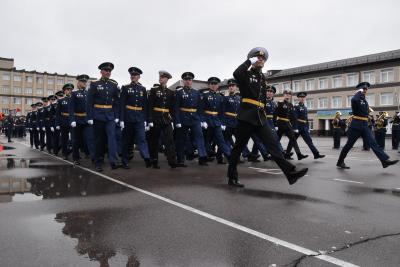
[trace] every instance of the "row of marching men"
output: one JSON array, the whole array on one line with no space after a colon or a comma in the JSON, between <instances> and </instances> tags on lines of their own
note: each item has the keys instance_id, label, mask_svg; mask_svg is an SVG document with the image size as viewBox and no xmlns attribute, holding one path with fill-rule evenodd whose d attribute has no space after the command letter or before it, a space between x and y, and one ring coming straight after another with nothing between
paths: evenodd
<instances>
[{"instance_id":1,"label":"row of marching men","mask_svg":"<svg viewBox=\"0 0 400 267\"><path fill-rule=\"evenodd\" d=\"M229 95L225 96L219 93L220 78L214 77L208 78L209 90L202 93L192 87L194 74L190 72L183 73L181 77L184 85L174 91L167 88L167 84L172 75L166 71L159 71L159 84L155 84L149 92L139 82L142 71L136 67L128 68L131 82L119 88L117 82L110 78L114 65L108 61L99 65L101 76L99 80L91 82L87 90L88 75L78 75L77 80L77 88L72 84L63 85L63 90L32 105L32 111L27 114L28 128L31 134L31 146L42 150L46 147L49 152L58 155L61 148L63 157L67 160L71 145L74 164L80 164L80 150L84 152L93 162L97 171L102 171L106 150L112 170L119 167L128 169L135 143L147 167L159 168L158 155L163 145L168 163L172 168L185 167L185 159L192 158L197 148L200 165L208 165L215 155L219 164L225 164L224 157L229 160L234 142L235 129L237 124L236 118L241 101L252 101L239 98L236 80L228 80ZM309 130L307 109L304 104L307 93L298 93L299 105L292 106L292 90L284 90L284 101L274 102L276 90L273 86L268 86L266 95L267 101L263 109L267 117L277 143L287 159L291 159L293 147L299 160L308 157L302 154L296 140L300 135L309 147L316 159L324 157L313 144ZM252 135L253 147L251 153L246 146L241 155L251 161L256 161L260 151L265 161L270 159L268 148L261 141L257 135ZM284 134L290 139L285 151L279 141ZM117 163L120 155L121 164Z\"/></svg>"},{"instance_id":2,"label":"row of marching men","mask_svg":"<svg viewBox=\"0 0 400 267\"><path fill-rule=\"evenodd\" d=\"M4 130L4 134L8 137L8 142L12 142L13 137L17 138L21 138L26 136L25 130L26 124L26 120L25 116L14 116L10 113L7 117L0 116L0 135Z\"/></svg>"},{"instance_id":3,"label":"row of marching men","mask_svg":"<svg viewBox=\"0 0 400 267\"><path fill-rule=\"evenodd\" d=\"M376 115L376 117L370 114L368 117L368 128L374 132L374 137L376 141L380 148L385 149L385 142L387 130L389 123L392 125L392 150L398 150L400 141L400 116L399 112L395 112L395 113L390 119L389 113L384 111ZM353 117L352 113L348 114L350 115L346 120L341 118L342 115L340 111L337 111L332 121L333 131L333 139L334 143L333 148L338 150L340 147L340 142L343 131L350 124ZM363 150L368 151L371 149L368 143L363 137ZM374 111L370 108L370 112Z\"/></svg>"}]
</instances>

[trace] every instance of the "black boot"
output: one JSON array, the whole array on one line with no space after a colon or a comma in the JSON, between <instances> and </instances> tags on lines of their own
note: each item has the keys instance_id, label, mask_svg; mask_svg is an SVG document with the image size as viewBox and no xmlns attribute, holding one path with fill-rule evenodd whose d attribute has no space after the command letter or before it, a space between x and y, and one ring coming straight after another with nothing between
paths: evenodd
<instances>
[{"instance_id":1,"label":"black boot","mask_svg":"<svg viewBox=\"0 0 400 267\"><path fill-rule=\"evenodd\" d=\"M158 164L158 160L153 160L152 163L152 168L156 169L160 169L160 166ZM170 165L172 169L172 164L170 164Z\"/></svg>"},{"instance_id":2,"label":"black boot","mask_svg":"<svg viewBox=\"0 0 400 267\"><path fill-rule=\"evenodd\" d=\"M324 158L326 156L321 154L316 154L315 156L314 154L314 159Z\"/></svg>"},{"instance_id":3,"label":"black boot","mask_svg":"<svg viewBox=\"0 0 400 267\"><path fill-rule=\"evenodd\" d=\"M182 162L178 162L177 164L176 162L176 167L187 167L187 165Z\"/></svg>"},{"instance_id":4,"label":"black boot","mask_svg":"<svg viewBox=\"0 0 400 267\"><path fill-rule=\"evenodd\" d=\"M344 162L337 162L337 165L335 165L339 168L344 169L350 169L349 165L348 167Z\"/></svg>"},{"instance_id":5,"label":"black boot","mask_svg":"<svg viewBox=\"0 0 400 267\"><path fill-rule=\"evenodd\" d=\"M118 168L118 165L114 163L111 163L110 165L112 170L114 170Z\"/></svg>"},{"instance_id":6,"label":"black boot","mask_svg":"<svg viewBox=\"0 0 400 267\"><path fill-rule=\"evenodd\" d=\"M237 170L231 167L228 167L228 175L227 175L229 180L228 181L228 185L236 187L244 187L244 185L239 182Z\"/></svg>"},{"instance_id":7,"label":"black boot","mask_svg":"<svg viewBox=\"0 0 400 267\"><path fill-rule=\"evenodd\" d=\"M207 157L200 157L199 160L199 165L202 166L208 166L207 161Z\"/></svg>"},{"instance_id":8,"label":"black boot","mask_svg":"<svg viewBox=\"0 0 400 267\"><path fill-rule=\"evenodd\" d=\"M146 168L150 168L152 165L152 161L151 163L150 159L144 159Z\"/></svg>"},{"instance_id":9,"label":"black boot","mask_svg":"<svg viewBox=\"0 0 400 267\"><path fill-rule=\"evenodd\" d=\"M308 157L308 155L299 154L298 156L298 160L301 160Z\"/></svg>"},{"instance_id":10,"label":"black boot","mask_svg":"<svg viewBox=\"0 0 400 267\"><path fill-rule=\"evenodd\" d=\"M290 185L294 184L295 183L302 177L307 173L308 169L309 168L304 168L296 172L296 170L295 169L288 174L288 180Z\"/></svg>"},{"instance_id":11,"label":"black boot","mask_svg":"<svg viewBox=\"0 0 400 267\"><path fill-rule=\"evenodd\" d=\"M383 168L387 168L388 166L393 165L399 162L399 160L384 160L386 161L382 161L382 164Z\"/></svg>"},{"instance_id":12,"label":"black boot","mask_svg":"<svg viewBox=\"0 0 400 267\"><path fill-rule=\"evenodd\" d=\"M80 165L80 164L79 160L74 160L73 163L75 165Z\"/></svg>"}]
</instances>

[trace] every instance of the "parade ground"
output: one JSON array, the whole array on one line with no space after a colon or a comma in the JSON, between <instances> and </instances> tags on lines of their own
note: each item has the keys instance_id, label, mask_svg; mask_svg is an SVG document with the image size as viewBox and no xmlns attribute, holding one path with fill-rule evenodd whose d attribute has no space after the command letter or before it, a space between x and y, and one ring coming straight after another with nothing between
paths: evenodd
<instances>
[{"instance_id":1,"label":"parade ground","mask_svg":"<svg viewBox=\"0 0 400 267\"><path fill-rule=\"evenodd\" d=\"M227 185L226 166L210 162L208 167L198 166L197 161L188 162L188 168L170 169L163 157L160 170L146 169L137 151L128 171L120 168L112 171L107 164L102 173L94 172L89 160L83 160L81 166L73 166L70 162L28 147L28 140L18 139L8 144L2 135L0 150L0 178L1 184L0 205L0 261L2 266L228 266L400 266L400 226L400 189L399 164L383 169L373 152L361 151L361 142L357 143L345 161L352 169L342 170L335 167L339 150L332 150L332 138L313 138L325 158L315 160L303 141L299 142L302 152L311 156L301 161L292 160L297 166L310 168L308 174L291 187L272 161L241 164L238 171L245 188L232 188ZM393 159L398 159L400 154L390 148L390 140L386 140L387 152Z\"/></svg>"}]
</instances>

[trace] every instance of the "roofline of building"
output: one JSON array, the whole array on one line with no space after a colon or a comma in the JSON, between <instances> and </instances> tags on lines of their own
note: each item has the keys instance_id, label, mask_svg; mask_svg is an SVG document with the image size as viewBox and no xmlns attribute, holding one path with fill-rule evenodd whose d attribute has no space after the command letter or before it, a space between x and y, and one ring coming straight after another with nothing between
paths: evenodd
<instances>
[{"instance_id":1,"label":"roofline of building","mask_svg":"<svg viewBox=\"0 0 400 267\"><path fill-rule=\"evenodd\" d=\"M44 71L46 72L40 72L35 70L31 71L28 71L24 69L16 69L15 67L10 69L8 68L0 68L0 71L11 71L16 72L33 74L46 75L63 77L76 78L76 77L81 74L73 75L71 75L66 73L64 74L60 74L56 72L55 73L51 73ZM88 78L91 80L96 79L98 78L90 77Z\"/></svg>"},{"instance_id":2,"label":"roofline of building","mask_svg":"<svg viewBox=\"0 0 400 267\"><path fill-rule=\"evenodd\" d=\"M343 69L349 67L365 65L373 63L386 62L400 60L400 49L394 50L378 53L344 59L331 61L320 63L291 68L286 69L278 71L274 70L274 74L268 76L265 73L266 79L280 78L314 73L331 70L336 70Z\"/></svg>"},{"instance_id":3,"label":"roofline of building","mask_svg":"<svg viewBox=\"0 0 400 267\"><path fill-rule=\"evenodd\" d=\"M0 60L13 61L15 60L12 58L6 58L0 57Z\"/></svg>"}]
</instances>

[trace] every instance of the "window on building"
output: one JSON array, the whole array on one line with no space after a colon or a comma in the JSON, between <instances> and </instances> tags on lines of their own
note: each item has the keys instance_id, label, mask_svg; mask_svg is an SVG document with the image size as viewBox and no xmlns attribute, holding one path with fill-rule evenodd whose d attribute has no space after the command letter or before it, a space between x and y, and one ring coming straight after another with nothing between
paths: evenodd
<instances>
[{"instance_id":1,"label":"window on building","mask_svg":"<svg viewBox=\"0 0 400 267\"><path fill-rule=\"evenodd\" d=\"M62 78L58 78L57 81L57 85L63 85L64 83L64 79Z\"/></svg>"},{"instance_id":2,"label":"window on building","mask_svg":"<svg viewBox=\"0 0 400 267\"><path fill-rule=\"evenodd\" d=\"M301 91L301 81L294 81L293 86L293 90L294 92L298 92Z\"/></svg>"},{"instance_id":3,"label":"window on building","mask_svg":"<svg viewBox=\"0 0 400 267\"><path fill-rule=\"evenodd\" d=\"M14 81L17 82L21 82L22 81L22 77L19 75L14 75L13 78Z\"/></svg>"},{"instance_id":4,"label":"window on building","mask_svg":"<svg viewBox=\"0 0 400 267\"><path fill-rule=\"evenodd\" d=\"M15 94L21 94L22 92L22 88L18 87L14 87L13 90Z\"/></svg>"},{"instance_id":5,"label":"window on building","mask_svg":"<svg viewBox=\"0 0 400 267\"><path fill-rule=\"evenodd\" d=\"M25 98L25 104L27 105L31 105L32 103L32 98Z\"/></svg>"},{"instance_id":6,"label":"window on building","mask_svg":"<svg viewBox=\"0 0 400 267\"><path fill-rule=\"evenodd\" d=\"M363 75L363 82L369 82L371 84L375 84L375 72L373 71L367 71L369 72L364 72Z\"/></svg>"},{"instance_id":7,"label":"window on building","mask_svg":"<svg viewBox=\"0 0 400 267\"><path fill-rule=\"evenodd\" d=\"M42 84L43 84L43 77L37 77L36 80L37 83Z\"/></svg>"},{"instance_id":8,"label":"window on building","mask_svg":"<svg viewBox=\"0 0 400 267\"><path fill-rule=\"evenodd\" d=\"M347 86L349 87L353 87L357 85L358 83L358 74L348 74L347 77Z\"/></svg>"},{"instance_id":9,"label":"window on building","mask_svg":"<svg viewBox=\"0 0 400 267\"><path fill-rule=\"evenodd\" d=\"M351 96L347 96L346 101L346 107L351 107L351 100L353 96L352 94Z\"/></svg>"},{"instance_id":10,"label":"window on building","mask_svg":"<svg viewBox=\"0 0 400 267\"><path fill-rule=\"evenodd\" d=\"M3 96L1 97L2 101L2 104L9 104L9 97Z\"/></svg>"},{"instance_id":11,"label":"window on building","mask_svg":"<svg viewBox=\"0 0 400 267\"><path fill-rule=\"evenodd\" d=\"M8 115L9 113L9 109L7 108L3 108L2 111L3 114Z\"/></svg>"},{"instance_id":12,"label":"window on building","mask_svg":"<svg viewBox=\"0 0 400 267\"><path fill-rule=\"evenodd\" d=\"M14 104L21 104L21 97L14 97Z\"/></svg>"},{"instance_id":13,"label":"window on building","mask_svg":"<svg viewBox=\"0 0 400 267\"><path fill-rule=\"evenodd\" d=\"M283 90L286 90L291 89L291 83L290 82L286 82L284 83L283 84Z\"/></svg>"},{"instance_id":14,"label":"window on building","mask_svg":"<svg viewBox=\"0 0 400 267\"><path fill-rule=\"evenodd\" d=\"M71 79L67 80L67 83L69 83L73 84L73 80L69 80Z\"/></svg>"},{"instance_id":15,"label":"window on building","mask_svg":"<svg viewBox=\"0 0 400 267\"><path fill-rule=\"evenodd\" d=\"M51 85L55 84L54 83L54 78L50 77L47 78L47 83Z\"/></svg>"},{"instance_id":16,"label":"window on building","mask_svg":"<svg viewBox=\"0 0 400 267\"><path fill-rule=\"evenodd\" d=\"M2 86L0 92L4 94L9 94L10 92L10 88L7 86Z\"/></svg>"},{"instance_id":17,"label":"window on building","mask_svg":"<svg viewBox=\"0 0 400 267\"><path fill-rule=\"evenodd\" d=\"M328 108L328 98L326 97L321 97L323 98L319 98L318 101L318 109L324 109Z\"/></svg>"},{"instance_id":18,"label":"window on building","mask_svg":"<svg viewBox=\"0 0 400 267\"><path fill-rule=\"evenodd\" d=\"M25 93L28 94L32 94L33 91L32 88L25 88Z\"/></svg>"},{"instance_id":19,"label":"window on building","mask_svg":"<svg viewBox=\"0 0 400 267\"><path fill-rule=\"evenodd\" d=\"M342 87L342 77L340 76L334 76L332 79L332 85L333 83L332 87L334 88L338 88Z\"/></svg>"},{"instance_id":20,"label":"window on building","mask_svg":"<svg viewBox=\"0 0 400 267\"><path fill-rule=\"evenodd\" d=\"M327 87L327 79L325 78L320 78L319 81L319 89L326 89Z\"/></svg>"},{"instance_id":21,"label":"window on building","mask_svg":"<svg viewBox=\"0 0 400 267\"><path fill-rule=\"evenodd\" d=\"M54 93L54 91L52 90L47 90L47 95L50 96L48 95L53 95Z\"/></svg>"},{"instance_id":22,"label":"window on building","mask_svg":"<svg viewBox=\"0 0 400 267\"><path fill-rule=\"evenodd\" d=\"M369 106L375 106L375 94L367 94L366 97L366 101L368 102Z\"/></svg>"},{"instance_id":23,"label":"window on building","mask_svg":"<svg viewBox=\"0 0 400 267\"><path fill-rule=\"evenodd\" d=\"M309 109L313 109L314 107L314 102L312 98L306 98L305 104L308 110Z\"/></svg>"},{"instance_id":24,"label":"window on building","mask_svg":"<svg viewBox=\"0 0 400 267\"><path fill-rule=\"evenodd\" d=\"M3 72L2 76L2 80L9 81L10 79L10 73L4 72Z\"/></svg>"},{"instance_id":25,"label":"window on building","mask_svg":"<svg viewBox=\"0 0 400 267\"><path fill-rule=\"evenodd\" d=\"M305 85L305 90L307 91L314 90L314 79L308 79L310 80L306 80Z\"/></svg>"},{"instance_id":26,"label":"window on building","mask_svg":"<svg viewBox=\"0 0 400 267\"><path fill-rule=\"evenodd\" d=\"M31 76L27 76L26 75L25 80L27 83L32 83L33 81L33 77Z\"/></svg>"},{"instance_id":27,"label":"window on building","mask_svg":"<svg viewBox=\"0 0 400 267\"><path fill-rule=\"evenodd\" d=\"M389 82L393 82L394 80L394 73L393 69L383 69L385 70L381 70L381 82L384 83Z\"/></svg>"},{"instance_id":28,"label":"window on building","mask_svg":"<svg viewBox=\"0 0 400 267\"><path fill-rule=\"evenodd\" d=\"M39 95L43 95L43 89L36 89L36 94Z\"/></svg>"},{"instance_id":29,"label":"window on building","mask_svg":"<svg viewBox=\"0 0 400 267\"><path fill-rule=\"evenodd\" d=\"M299 99L297 98L296 97L293 101L293 105L297 105L299 103Z\"/></svg>"},{"instance_id":30,"label":"window on building","mask_svg":"<svg viewBox=\"0 0 400 267\"><path fill-rule=\"evenodd\" d=\"M342 108L342 97L340 96L336 96L332 97L332 108Z\"/></svg>"},{"instance_id":31,"label":"window on building","mask_svg":"<svg viewBox=\"0 0 400 267\"><path fill-rule=\"evenodd\" d=\"M380 104L383 105L393 105L393 93L381 93L380 98Z\"/></svg>"}]
</instances>

